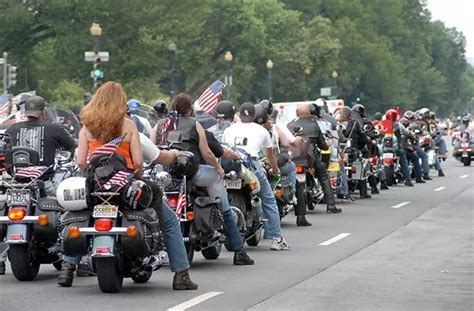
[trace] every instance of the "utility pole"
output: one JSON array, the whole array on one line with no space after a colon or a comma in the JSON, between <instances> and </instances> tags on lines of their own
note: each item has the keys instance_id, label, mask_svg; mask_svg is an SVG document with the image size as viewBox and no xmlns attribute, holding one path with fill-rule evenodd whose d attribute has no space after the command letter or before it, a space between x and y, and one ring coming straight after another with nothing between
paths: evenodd
<instances>
[{"instance_id":1,"label":"utility pole","mask_svg":"<svg viewBox=\"0 0 474 311\"><path fill-rule=\"evenodd\" d=\"M3 94L5 94L5 96L8 92L7 90L8 88L7 83L8 85L7 68L7 58L8 54L7 52L3 52L3 58L1 59L3 64Z\"/></svg>"}]
</instances>

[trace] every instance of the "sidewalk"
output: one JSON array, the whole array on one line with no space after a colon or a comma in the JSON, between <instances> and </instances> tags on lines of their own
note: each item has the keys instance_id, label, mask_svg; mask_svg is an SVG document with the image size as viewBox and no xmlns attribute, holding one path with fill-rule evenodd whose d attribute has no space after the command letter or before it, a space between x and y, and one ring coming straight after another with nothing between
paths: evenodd
<instances>
[{"instance_id":1,"label":"sidewalk","mask_svg":"<svg viewBox=\"0 0 474 311\"><path fill-rule=\"evenodd\" d=\"M474 310L474 220L473 216L474 204L474 186L468 190L422 215L411 223L363 250L309 279L251 308L250 310L414 310Z\"/></svg>"}]
</instances>

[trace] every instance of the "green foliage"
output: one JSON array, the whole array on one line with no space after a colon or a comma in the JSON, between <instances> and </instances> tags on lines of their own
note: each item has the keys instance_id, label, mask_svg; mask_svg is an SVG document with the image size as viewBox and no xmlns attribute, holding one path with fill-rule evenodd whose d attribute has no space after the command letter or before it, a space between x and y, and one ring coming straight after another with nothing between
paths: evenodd
<instances>
[{"instance_id":1,"label":"green foliage","mask_svg":"<svg viewBox=\"0 0 474 311\"><path fill-rule=\"evenodd\" d=\"M122 82L130 98L134 97L151 104L158 99L169 99L171 80L168 45L172 42L176 44L174 83L176 91L189 91L195 98L215 79L223 80L227 73L227 64L224 59L225 51L231 51L234 57L232 64L233 79L232 100L240 102L268 97L269 83L266 63L269 58L275 63L272 72L273 97L275 101L291 101L319 97L319 88L333 85L331 71L338 71L337 85L342 89L344 98L348 101L363 95L363 102L371 112L397 105L407 109L427 106L446 113L450 110L460 112L471 104L474 97L474 77L472 68L467 66L464 54L465 38L458 30L446 28L441 22L432 22L424 0L239 0L162 0L158 1L140 0L0 0L0 47L10 53L9 59L19 66L18 83L13 92L35 89L49 101L70 106L82 103L84 91L93 92L90 74L93 65L83 60L84 51L92 51L94 43L88 29L93 22L98 22L103 29L100 50L110 52L110 62L102 64L104 79Z\"/></svg>"}]
</instances>

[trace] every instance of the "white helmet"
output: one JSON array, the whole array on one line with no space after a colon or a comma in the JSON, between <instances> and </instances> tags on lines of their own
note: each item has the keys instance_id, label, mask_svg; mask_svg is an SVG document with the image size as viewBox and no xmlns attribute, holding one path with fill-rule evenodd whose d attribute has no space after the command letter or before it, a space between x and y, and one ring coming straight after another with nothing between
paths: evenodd
<instances>
[{"instance_id":1,"label":"white helmet","mask_svg":"<svg viewBox=\"0 0 474 311\"><path fill-rule=\"evenodd\" d=\"M64 180L60 183L57 189L57 199L60 205L66 209L70 211L77 211L82 210L87 208L86 197L85 185L86 179L85 177L72 177Z\"/></svg>"}]
</instances>

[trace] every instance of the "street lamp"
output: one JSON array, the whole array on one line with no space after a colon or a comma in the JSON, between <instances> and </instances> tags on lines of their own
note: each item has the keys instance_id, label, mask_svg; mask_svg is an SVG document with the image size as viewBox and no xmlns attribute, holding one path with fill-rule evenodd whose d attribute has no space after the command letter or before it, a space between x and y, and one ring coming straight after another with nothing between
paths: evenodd
<instances>
[{"instance_id":1,"label":"street lamp","mask_svg":"<svg viewBox=\"0 0 474 311\"><path fill-rule=\"evenodd\" d=\"M274 64L271 59L268 59L267 64L266 62L267 74L268 79L269 97L270 102L272 99L272 69L274 65Z\"/></svg>"},{"instance_id":2,"label":"street lamp","mask_svg":"<svg viewBox=\"0 0 474 311\"><path fill-rule=\"evenodd\" d=\"M337 83L338 73L334 70L331 75L333 79L333 84L336 89L337 87Z\"/></svg>"},{"instance_id":3,"label":"street lamp","mask_svg":"<svg viewBox=\"0 0 474 311\"><path fill-rule=\"evenodd\" d=\"M100 41L101 36L102 32L102 29L98 23L92 23L92 25L90 28L90 33L94 39L94 52L95 54L93 67L92 76L94 80L94 88L98 88L100 87L102 83L101 79L103 78L103 73L101 69L101 60L99 55Z\"/></svg>"},{"instance_id":4,"label":"street lamp","mask_svg":"<svg viewBox=\"0 0 474 311\"><path fill-rule=\"evenodd\" d=\"M174 42L170 42L168 46L169 55L169 59L170 79L170 95L172 100L174 96L175 86L175 79L174 75L175 71L175 59L177 46Z\"/></svg>"},{"instance_id":5,"label":"street lamp","mask_svg":"<svg viewBox=\"0 0 474 311\"><path fill-rule=\"evenodd\" d=\"M311 67L306 67L304 71L304 72L306 76L306 90L305 99L307 100L309 98L309 94L311 89L309 81L309 75L310 75L312 70Z\"/></svg>"},{"instance_id":6,"label":"street lamp","mask_svg":"<svg viewBox=\"0 0 474 311\"><path fill-rule=\"evenodd\" d=\"M233 56L231 52L229 51L227 51L224 56L224 60L226 61L227 65L227 75L225 83L228 87L227 95L227 99L231 100L230 99L231 95L232 79L232 66Z\"/></svg>"}]
</instances>

